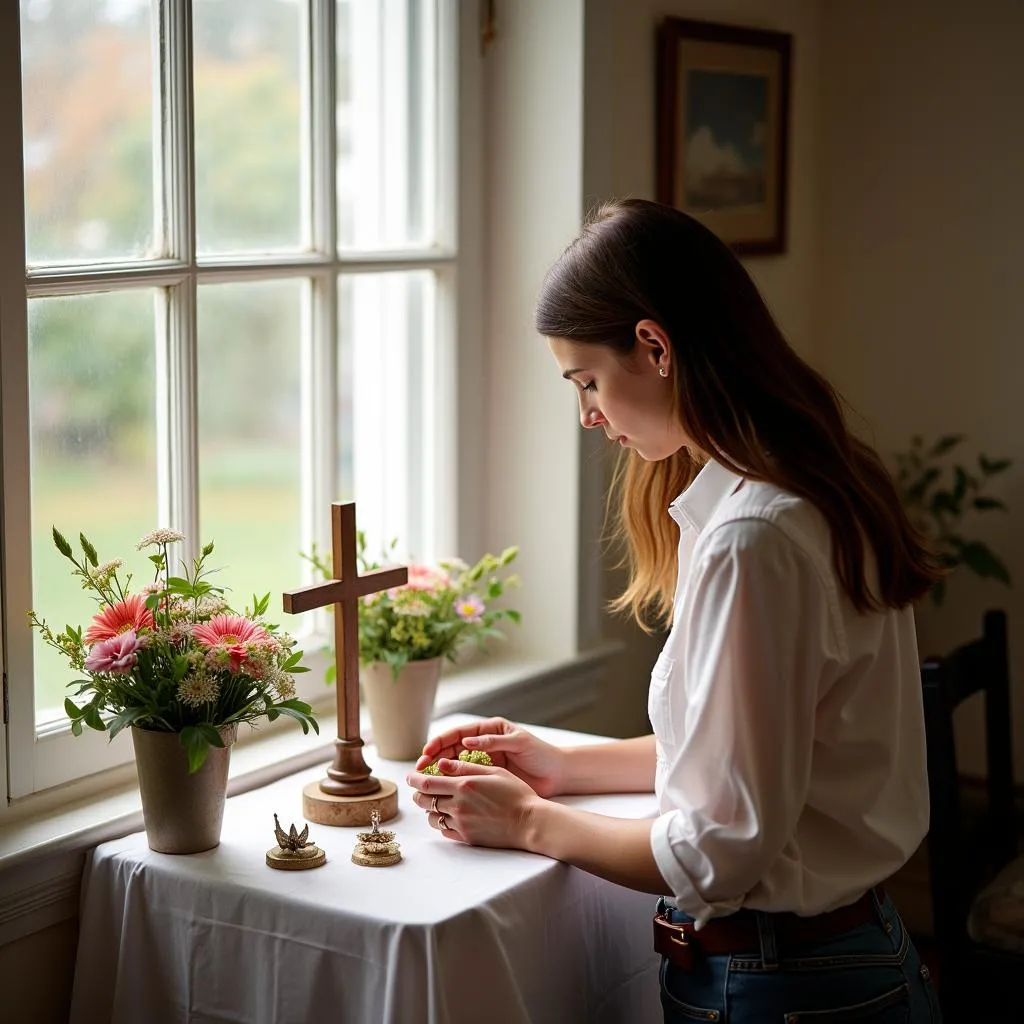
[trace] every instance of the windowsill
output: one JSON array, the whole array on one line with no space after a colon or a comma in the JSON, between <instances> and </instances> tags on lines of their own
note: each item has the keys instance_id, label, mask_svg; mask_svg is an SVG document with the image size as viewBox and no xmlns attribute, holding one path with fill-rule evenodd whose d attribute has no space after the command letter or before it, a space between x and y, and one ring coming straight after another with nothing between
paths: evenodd
<instances>
[{"instance_id":1,"label":"windowsill","mask_svg":"<svg viewBox=\"0 0 1024 1024\"><path fill-rule=\"evenodd\" d=\"M434 710L435 719L451 713L500 714L521 721L543 724L586 707L598 698L600 681L610 660L620 649L615 643L564 660L496 660L454 671L441 679ZM141 830L143 822L134 764L110 772L111 784L102 791L58 807L34 807L29 799L23 813L13 807L4 815L0 847L0 871L54 856L79 854L101 843ZM304 735L294 723L268 725L232 749L228 797L251 790L311 766L332 761L337 725L332 689L319 713L320 734ZM368 745L373 742L365 707L361 717L361 732Z\"/></svg>"}]
</instances>

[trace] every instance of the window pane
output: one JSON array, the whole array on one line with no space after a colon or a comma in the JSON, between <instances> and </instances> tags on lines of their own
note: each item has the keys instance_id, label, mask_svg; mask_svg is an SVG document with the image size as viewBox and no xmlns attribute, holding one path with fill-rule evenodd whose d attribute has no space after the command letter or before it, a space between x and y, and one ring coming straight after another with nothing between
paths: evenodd
<instances>
[{"instance_id":1,"label":"window pane","mask_svg":"<svg viewBox=\"0 0 1024 1024\"><path fill-rule=\"evenodd\" d=\"M154 163L152 5L146 0L21 0L27 239L29 264L135 258L153 254L161 243L154 230Z\"/></svg>"},{"instance_id":2,"label":"window pane","mask_svg":"<svg viewBox=\"0 0 1024 1024\"><path fill-rule=\"evenodd\" d=\"M79 553L78 534L82 531L97 550L101 562L121 558L137 584L149 581L151 567L135 544L157 524L156 387L154 296L151 291L125 291L105 294L32 300L29 304L29 364L30 386L33 608L58 632L67 624L87 624L97 606L71 575L72 564L55 549L50 532L55 525ZM63 658L42 643L35 633L36 724L63 717L63 702L72 674Z\"/></svg>"},{"instance_id":3,"label":"window pane","mask_svg":"<svg viewBox=\"0 0 1024 1024\"><path fill-rule=\"evenodd\" d=\"M194 0L195 155L196 159L197 242L199 253L301 248L306 239L305 218L302 213L302 148L300 66L300 29L302 5L296 0Z\"/></svg>"},{"instance_id":4,"label":"window pane","mask_svg":"<svg viewBox=\"0 0 1024 1024\"><path fill-rule=\"evenodd\" d=\"M271 597L268 614L296 635L305 629L304 618L283 614L281 593L304 582L304 564L298 556L301 546L301 420L300 365L301 313L306 282L290 280L209 286L199 289L199 462L201 542L216 544L210 565L222 567L223 584L233 589L227 598L238 611L269 590Z\"/></svg>"},{"instance_id":5,"label":"window pane","mask_svg":"<svg viewBox=\"0 0 1024 1024\"><path fill-rule=\"evenodd\" d=\"M337 11L338 51L338 232L340 248L357 250L431 245L435 242L436 127L437 119L436 62L437 36L435 0L339 0Z\"/></svg>"},{"instance_id":6,"label":"window pane","mask_svg":"<svg viewBox=\"0 0 1024 1024\"><path fill-rule=\"evenodd\" d=\"M339 362L339 478L342 496L355 496L360 526L366 533L369 551L372 555L393 538L398 540L396 552L400 557L429 558L432 554L436 444L433 403L438 393L435 372L435 278L433 272L423 271L346 275L339 281L341 350Z\"/></svg>"}]
</instances>

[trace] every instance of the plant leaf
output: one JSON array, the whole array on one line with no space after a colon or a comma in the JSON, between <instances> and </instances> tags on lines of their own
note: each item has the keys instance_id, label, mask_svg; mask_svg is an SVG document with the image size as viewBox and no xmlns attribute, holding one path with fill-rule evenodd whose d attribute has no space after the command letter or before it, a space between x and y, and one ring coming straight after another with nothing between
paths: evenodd
<instances>
[{"instance_id":1,"label":"plant leaf","mask_svg":"<svg viewBox=\"0 0 1024 1024\"><path fill-rule=\"evenodd\" d=\"M98 557L95 548L88 540L83 533L80 532L80 542L87 559L94 567L98 565Z\"/></svg>"},{"instance_id":2,"label":"plant leaf","mask_svg":"<svg viewBox=\"0 0 1024 1024\"><path fill-rule=\"evenodd\" d=\"M984 455L979 455L979 465L984 475L989 476L1003 472L1012 465L1012 460L1007 458L994 460L988 460Z\"/></svg>"},{"instance_id":3,"label":"plant leaf","mask_svg":"<svg viewBox=\"0 0 1024 1024\"><path fill-rule=\"evenodd\" d=\"M1003 562L982 542L972 542L965 545L961 552L961 558L964 564L982 578L994 578L1007 585L1011 583L1009 573Z\"/></svg>"},{"instance_id":4,"label":"plant leaf","mask_svg":"<svg viewBox=\"0 0 1024 1024\"><path fill-rule=\"evenodd\" d=\"M69 558L73 558L72 549L70 544L54 526L52 529L52 535L55 545L61 554Z\"/></svg>"},{"instance_id":5,"label":"plant leaf","mask_svg":"<svg viewBox=\"0 0 1024 1024\"><path fill-rule=\"evenodd\" d=\"M906 495L907 499L914 503L922 501L927 490L941 474L941 470L935 467L931 467L924 472L911 486L907 488Z\"/></svg>"},{"instance_id":6,"label":"plant leaf","mask_svg":"<svg viewBox=\"0 0 1024 1024\"><path fill-rule=\"evenodd\" d=\"M206 758L210 747L199 728L194 726L187 726L180 732L179 741L188 756L189 772L193 773L199 770Z\"/></svg>"},{"instance_id":7,"label":"plant leaf","mask_svg":"<svg viewBox=\"0 0 1024 1024\"><path fill-rule=\"evenodd\" d=\"M109 725L110 738L111 740L125 727L132 724L138 719L146 714L146 709L138 707L124 709L112 718Z\"/></svg>"},{"instance_id":8,"label":"plant leaf","mask_svg":"<svg viewBox=\"0 0 1024 1024\"><path fill-rule=\"evenodd\" d=\"M928 456L934 458L942 455L949 451L957 445L964 439L964 435L960 434L942 436L932 447L928 452Z\"/></svg>"},{"instance_id":9,"label":"plant leaf","mask_svg":"<svg viewBox=\"0 0 1024 1024\"><path fill-rule=\"evenodd\" d=\"M955 494L944 490L936 491L932 497L929 506L932 515L942 512L948 512L955 515L960 513L960 501Z\"/></svg>"},{"instance_id":10,"label":"plant leaf","mask_svg":"<svg viewBox=\"0 0 1024 1024\"><path fill-rule=\"evenodd\" d=\"M91 703L84 708L81 718L87 726L97 731L105 731L106 725L103 721L98 709L95 703Z\"/></svg>"},{"instance_id":11,"label":"plant leaf","mask_svg":"<svg viewBox=\"0 0 1024 1024\"><path fill-rule=\"evenodd\" d=\"M989 510L998 509L1006 511L1007 507L1001 500L987 497L979 497L974 499L973 504L974 508L980 510Z\"/></svg>"}]
</instances>

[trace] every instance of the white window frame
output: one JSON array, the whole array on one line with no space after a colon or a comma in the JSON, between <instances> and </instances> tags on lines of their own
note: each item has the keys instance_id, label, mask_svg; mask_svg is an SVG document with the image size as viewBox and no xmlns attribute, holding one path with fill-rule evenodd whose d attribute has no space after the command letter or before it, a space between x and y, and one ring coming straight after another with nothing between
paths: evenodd
<instances>
[{"instance_id":1,"label":"white window frame","mask_svg":"<svg viewBox=\"0 0 1024 1024\"><path fill-rule=\"evenodd\" d=\"M432 269L437 279L436 337L430 370L438 386L427 420L435 439L436 463L424 477L431 491L421 497L433 516L427 527L435 550L453 552L461 530L474 525L456 520L457 499L466 496L456 468L467 451L458 437L455 403L459 362L456 340L465 289L464 275L480 280L462 240L457 215L457 173L468 154L458 129L458 57L472 31L459 19L458 0L436 0L439 49L436 69L438 96L436 208L436 245L427 249L340 253L337 249L335 0L307 0L305 33L308 48L307 177L312 215L311 250L304 253L197 258L195 238L195 171L192 132L191 10L188 0L161 0L155 9L167 57L158 70L164 114L161 151L165 195L176 198L166 206L158 192L158 209L164 209L168 259L102 265L50 267L26 273L19 4L0 5L0 141L0 338L0 409L3 485L0 578L4 696L0 754L7 764L7 802L131 761L131 744L124 732L110 743L106 734L88 731L76 738L64 722L37 731L35 723L32 636L24 613L31 605L31 580L27 299L135 287L167 289L164 323L158 323L158 348L177 399L164 410L158 427L163 460L158 497L161 522L179 529L195 544L198 534L196 363L196 292L200 283L305 278L314 281L303 350L303 388L309 404L306 414L302 537L305 544L329 536L329 511L336 464L332 430L315 430L312 424L330 422L336 404L337 286L339 275L420 269Z\"/></svg>"}]
</instances>

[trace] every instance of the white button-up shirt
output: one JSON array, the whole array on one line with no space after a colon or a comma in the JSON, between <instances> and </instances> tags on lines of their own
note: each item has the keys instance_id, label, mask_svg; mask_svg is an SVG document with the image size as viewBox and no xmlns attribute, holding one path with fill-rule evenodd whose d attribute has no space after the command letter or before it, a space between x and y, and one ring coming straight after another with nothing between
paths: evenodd
<instances>
[{"instance_id":1,"label":"white button-up shirt","mask_svg":"<svg viewBox=\"0 0 1024 1024\"><path fill-rule=\"evenodd\" d=\"M711 460L668 510L681 529L673 626L652 674L648 708L657 743L656 791L661 812L650 834L654 856L679 908L699 922L743 907L812 915L850 903L902 866L924 838L928 823L928 789L919 661L912 609L858 614L843 591L833 568L831 537L825 520L810 503L772 485L743 479Z\"/></svg>"}]
</instances>

